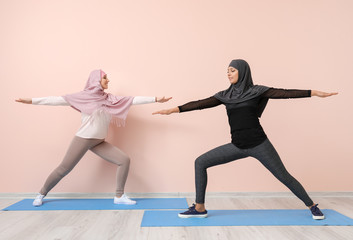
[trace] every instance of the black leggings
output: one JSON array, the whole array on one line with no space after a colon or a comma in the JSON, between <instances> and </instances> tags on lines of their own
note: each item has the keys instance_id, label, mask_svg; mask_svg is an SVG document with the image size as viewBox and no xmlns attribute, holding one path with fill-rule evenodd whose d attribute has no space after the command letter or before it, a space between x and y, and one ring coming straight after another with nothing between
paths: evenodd
<instances>
[{"instance_id":1,"label":"black leggings","mask_svg":"<svg viewBox=\"0 0 353 240\"><path fill-rule=\"evenodd\" d=\"M262 143L254 148L244 149L237 148L234 144L230 143L213 149L197 158L195 162L195 174L196 196L196 203L204 204L205 199L205 195L207 183L207 168L218 165L227 163L239 159L247 157L253 157L259 160L274 176L291 190L297 197L303 201L306 206L312 206L313 202L308 195L300 183L292 176L288 172L284 166L278 154L270 141L267 139Z\"/></svg>"}]
</instances>

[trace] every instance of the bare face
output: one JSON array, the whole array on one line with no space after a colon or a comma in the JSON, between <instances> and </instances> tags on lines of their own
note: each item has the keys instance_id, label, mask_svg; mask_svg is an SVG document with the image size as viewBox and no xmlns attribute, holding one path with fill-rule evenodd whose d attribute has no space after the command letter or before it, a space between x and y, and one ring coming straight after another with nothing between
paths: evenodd
<instances>
[{"instance_id":1,"label":"bare face","mask_svg":"<svg viewBox=\"0 0 353 240\"><path fill-rule=\"evenodd\" d=\"M228 78L231 84L234 84L238 82L239 73L238 70L233 67L229 67L227 72Z\"/></svg>"},{"instance_id":2,"label":"bare face","mask_svg":"<svg viewBox=\"0 0 353 240\"><path fill-rule=\"evenodd\" d=\"M104 75L100 82L101 85L103 89L108 89L108 84L110 81L107 77L107 75Z\"/></svg>"}]
</instances>

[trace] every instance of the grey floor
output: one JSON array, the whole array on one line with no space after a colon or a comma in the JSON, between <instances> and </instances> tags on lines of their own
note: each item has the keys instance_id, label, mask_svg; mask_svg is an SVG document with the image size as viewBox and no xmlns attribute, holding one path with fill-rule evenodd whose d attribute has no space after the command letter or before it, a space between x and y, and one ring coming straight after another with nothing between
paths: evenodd
<instances>
[{"instance_id":1,"label":"grey floor","mask_svg":"<svg viewBox=\"0 0 353 240\"><path fill-rule=\"evenodd\" d=\"M179 239L200 239L204 240L227 239L247 239L252 240L283 239L304 240L308 239L333 240L346 240L353 239L353 226L246 226L218 227L163 227L141 228L140 226L144 210L105 210L103 211L0 211L0 240L8 240L41 239L46 240L75 239L134 239L156 240ZM302 203L294 197L208 197L207 202L207 209L304 209ZM333 209L353 219L353 196L344 197L326 197L314 198L314 201L319 201L321 208ZM0 210L20 200L19 198L0 198ZM188 198L189 205L193 202L193 198Z\"/></svg>"}]
</instances>

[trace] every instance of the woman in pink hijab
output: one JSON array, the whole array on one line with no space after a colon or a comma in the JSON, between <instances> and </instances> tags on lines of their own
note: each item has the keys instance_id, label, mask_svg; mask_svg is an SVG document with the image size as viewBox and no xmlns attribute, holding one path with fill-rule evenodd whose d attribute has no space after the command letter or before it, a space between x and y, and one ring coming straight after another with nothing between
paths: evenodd
<instances>
[{"instance_id":1,"label":"woman in pink hijab","mask_svg":"<svg viewBox=\"0 0 353 240\"><path fill-rule=\"evenodd\" d=\"M108 86L109 80L106 74L101 70L95 70L90 73L88 81L83 91L58 97L30 98L20 98L15 101L28 104L45 105L70 106L81 113L82 122L80 127L72 141L63 160L60 164L49 176L33 202L34 207L43 205L43 199L52 188L65 176L71 171L84 155L89 150L106 160L114 164L118 165L116 193L114 200L114 204L136 204L136 202L130 199L124 192L125 183L128 175L130 160L126 154L116 147L105 141L108 132L109 124L112 122L118 126L124 126L128 111L131 105L159 102L164 103L172 98L142 97L133 97L129 96L123 97L113 95L104 91Z\"/></svg>"}]
</instances>

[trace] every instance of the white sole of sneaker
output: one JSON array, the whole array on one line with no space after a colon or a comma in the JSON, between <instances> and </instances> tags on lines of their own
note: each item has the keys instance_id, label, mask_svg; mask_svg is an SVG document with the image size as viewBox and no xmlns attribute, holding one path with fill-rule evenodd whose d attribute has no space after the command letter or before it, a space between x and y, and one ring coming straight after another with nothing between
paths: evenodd
<instances>
[{"instance_id":1,"label":"white sole of sneaker","mask_svg":"<svg viewBox=\"0 0 353 240\"><path fill-rule=\"evenodd\" d=\"M315 220L321 220L325 219L325 216L313 216L311 217Z\"/></svg>"},{"instance_id":2,"label":"white sole of sneaker","mask_svg":"<svg viewBox=\"0 0 353 240\"><path fill-rule=\"evenodd\" d=\"M178 217L183 218L205 218L209 215L206 214L198 215L188 215L178 214Z\"/></svg>"},{"instance_id":3,"label":"white sole of sneaker","mask_svg":"<svg viewBox=\"0 0 353 240\"><path fill-rule=\"evenodd\" d=\"M114 201L114 204L121 205L136 205L136 203L115 203Z\"/></svg>"}]
</instances>

